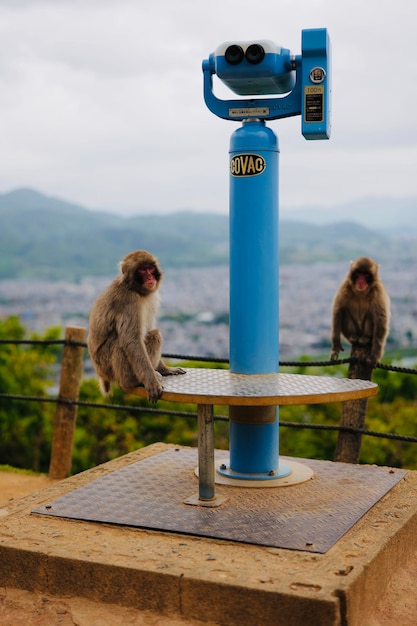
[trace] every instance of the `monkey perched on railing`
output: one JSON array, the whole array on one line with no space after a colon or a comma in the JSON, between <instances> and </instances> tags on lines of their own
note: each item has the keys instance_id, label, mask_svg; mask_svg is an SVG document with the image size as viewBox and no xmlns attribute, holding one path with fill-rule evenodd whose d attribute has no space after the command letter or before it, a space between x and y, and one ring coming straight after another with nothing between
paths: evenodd
<instances>
[{"instance_id":1,"label":"monkey perched on railing","mask_svg":"<svg viewBox=\"0 0 417 626\"><path fill-rule=\"evenodd\" d=\"M162 344L162 336L159 329L155 328L155 320L159 305L159 289L162 273L156 258L146 250L138 250L128 254L120 263L121 273L97 299L90 313L88 338L87 343L90 356L99 377L100 389L105 396L110 392L112 381L116 381L122 389L134 388L143 383L151 402L156 402L163 392L162 376L185 374L181 367L174 368L168 367L161 358Z\"/></svg>"},{"instance_id":2,"label":"monkey perched on railing","mask_svg":"<svg viewBox=\"0 0 417 626\"><path fill-rule=\"evenodd\" d=\"M351 263L349 271L345 279L341 284L333 301L332 318L332 345L330 357L334 361L339 357L339 352L344 350L341 343L342 334L353 347L360 348L361 353L366 355L366 360L372 368L379 362L383 354L386 339L389 331L390 309L390 300L386 290L378 274L379 265L372 259L367 257L362 257Z\"/></svg>"}]
</instances>

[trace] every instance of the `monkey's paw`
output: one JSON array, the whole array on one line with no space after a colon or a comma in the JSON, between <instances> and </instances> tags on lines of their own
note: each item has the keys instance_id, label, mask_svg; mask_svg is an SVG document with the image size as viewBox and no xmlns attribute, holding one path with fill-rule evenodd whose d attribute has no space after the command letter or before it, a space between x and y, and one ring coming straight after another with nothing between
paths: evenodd
<instances>
[{"instance_id":1,"label":"monkey's paw","mask_svg":"<svg viewBox=\"0 0 417 626\"><path fill-rule=\"evenodd\" d=\"M161 374L159 372L155 372L155 379L146 385L145 386L147 392L148 400L152 403L156 403L162 394L163 391L162 378Z\"/></svg>"},{"instance_id":2,"label":"monkey's paw","mask_svg":"<svg viewBox=\"0 0 417 626\"><path fill-rule=\"evenodd\" d=\"M172 368L170 367L165 375L177 375L186 374L186 370L182 369L184 368L178 367Z\"/></svg>"},{"instance_id":3,"label":"monkey's paw","mask_svg":"<svg viewBox=\"0 0 417 626\"><path fill-rule=\"evenodd\" d=\"M339 354L340 350L342 353L344 350L345 349L341 347L336 350L334 348L330 353L330 360L333 361L337 361L338 357L339 359Z\"/></svg>"},{"instance_id":4,"label":"monkey's paw","mask_svg":"<svg viewBox=\"0 0 417 626\"><path fill-rule=\"evenodd\" d=\"M345 350L340 341L333 341L332 345L332 349L330 353L330 360L332 361L336 361L339 357L339 352L344 352L344 349Z\"/></svg>"}]
</instances>

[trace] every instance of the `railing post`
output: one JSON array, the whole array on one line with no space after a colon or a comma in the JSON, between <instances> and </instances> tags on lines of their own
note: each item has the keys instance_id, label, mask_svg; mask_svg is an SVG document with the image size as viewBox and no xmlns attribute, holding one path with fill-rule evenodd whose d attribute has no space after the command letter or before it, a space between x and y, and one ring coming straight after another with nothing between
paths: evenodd
<instances>
[{"instance_id":1,"label":"railing post","mask_svg":"<svg viewBox=\"0 0 417 626\"><path fill-rule=\"evenodd\" d=\"M54 422L52 448L49 472L49 477L56 479L62 479L68 476L71 470L73 441L78 405L57 402ZM65 334L65 344L62 358L59 394L58 399L77 401L79 397L79 392L83 369L83 346L74 345L70 342L85 343L86 339L86 329L79 327L67 327Z\"/></svg>"},{"instance_id":2,"label":"railing post","mask_svg":"<svg viewBox=\"0 0 417 626\"><path fill-rule=\"evenodd\" d=\"M335 462L359 463L362 438L361 433L357 433L345 431L340 431L338 438L335 455ZM363 398L343 402L340 426L358 429L363 429L365 423L368 399ZM361 346L352 346L351 353L352 360L349 365L348 378L353 379L371 380L373 370L373 366L366 362L366 358L369 357L369 348Z\"/></svg>"}]
</instances>

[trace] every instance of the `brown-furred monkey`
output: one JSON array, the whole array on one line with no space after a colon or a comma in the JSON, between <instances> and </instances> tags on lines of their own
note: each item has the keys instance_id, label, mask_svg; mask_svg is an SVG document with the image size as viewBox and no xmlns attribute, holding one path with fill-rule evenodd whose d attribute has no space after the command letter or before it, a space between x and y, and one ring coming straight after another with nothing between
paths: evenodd
<instances>
[{"instance_id":1,"label":"brown-furred monkey","mask_svg":"<svg viewBox=\"0 0 417 626\"><path fill-rule=\"evenodd\" d=\"M162 335L155 325L156 316L159 306L159 289L162 273L156 258L146 250L137 250L126 255L119 265L120 274L97 299L92 308L89 321L88 346L89 353L99 378L100 388L104 395L109 394L113 380L123 389L133 388L143 384L151 402L156 402L163 392L162 376L185 374L184 369L168 367L161 358L162 344Z\"/></svg>"},{"instance_id":2,"label":"brown-furred monkey","mask_svg":"<svg viewBox=\"0 0 417 626\"><path fill-rule=\"evenodd\" d=\"M389 330L390 310L390 300L385 288L378 275L379 266L372 258L362 257L351 263L349 271L345 279L341 284L333 301L332 320L332 345L330 357L333 361L338 358L339 352L344 350L341 343L342 334L352 346L359 346L365 350L367 355L366 359L373 367L381 359Z\"/></svg>"}]
</instances>

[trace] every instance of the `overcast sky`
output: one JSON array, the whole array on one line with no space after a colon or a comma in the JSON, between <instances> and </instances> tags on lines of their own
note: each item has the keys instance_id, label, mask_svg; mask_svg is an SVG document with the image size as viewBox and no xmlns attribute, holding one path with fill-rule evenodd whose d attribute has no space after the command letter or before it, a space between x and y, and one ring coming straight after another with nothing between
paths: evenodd
<instances>
[{"instance_id":1,"label":"overcast sky","mask_svg":"<svg viewBox=\"0 0 417 626\"><path fill-rule=\"evenodd\" d=\"M169 212L184 209L219 212L228 212L228 152L230 136L240 123L220 120L205 107L202 94L203 80L201 62L224 41L270 39L300 55L302 29L327 27L332 43L332 135L330 141L305 141L300 130L300 117L268 122L280 139L280 207L287 209L313 204L330 207L367 196L417 197L417 50L415 44L417 12L416 0L266 0L258 2L215 0L0 0L0 194L25 185L85 206L125 213Z\"/></svg>"}]
</instances>

